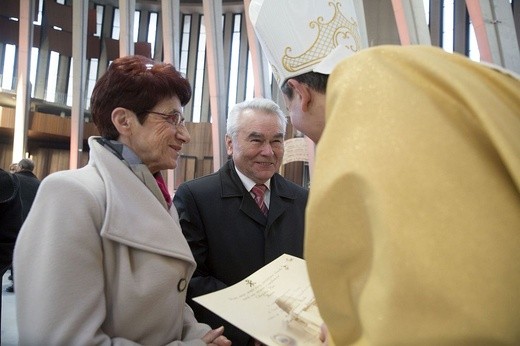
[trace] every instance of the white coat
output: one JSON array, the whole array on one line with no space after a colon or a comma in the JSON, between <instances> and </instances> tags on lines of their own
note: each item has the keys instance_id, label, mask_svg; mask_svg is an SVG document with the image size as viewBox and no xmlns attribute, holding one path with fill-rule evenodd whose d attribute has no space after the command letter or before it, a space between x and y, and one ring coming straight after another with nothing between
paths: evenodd
<instances>
[{"instance_id":1,"label":"white coat","mask_svg":"<svg viewBox=\"0 0 520 346\"><path fill-rule=\"evenodd\" d=\"M20 345L175 345L180 344L205 345L200 338L211 329L207 325L197 323L190 308L185 304L186 288L195 268L195 262L179 225L177 211L172 207L169 212L148 188L124 163L90 137L90 161L84 168L54 173L43 180L30 213L22 228L16 245L14 259L17 305L17 317Z\"/></svg>"}]
</instances>

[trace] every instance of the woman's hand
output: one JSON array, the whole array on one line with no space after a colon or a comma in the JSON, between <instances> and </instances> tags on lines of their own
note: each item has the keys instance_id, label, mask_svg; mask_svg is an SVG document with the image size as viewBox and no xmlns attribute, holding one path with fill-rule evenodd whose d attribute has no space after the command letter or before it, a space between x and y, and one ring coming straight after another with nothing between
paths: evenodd
<instances>
[{"instance_id":1,"label":"woman's hand","mask_svg":"<svg viewBox=\"0 0 520 346\"><path fill-rule=\"evenodd\" d=\"M328 329L325 323L324 322L321 326L321 330L319 338L322 343L323 346L327 346L328 344L327 335L328 337Z\"/></svg>"},{"instance_id":2,"label":"woman's hand","mask_svg":"<svg viewBox=\"0 0 520 346\"><path fill-rule=\"evenodd\" d=\"M212 330L205 334L202 338L202 339L207 345L216 346L229 346L232 344L231 341L226 338L223 334L224 330L223 326L220 327Z\"/></svg>"}]
</instances>

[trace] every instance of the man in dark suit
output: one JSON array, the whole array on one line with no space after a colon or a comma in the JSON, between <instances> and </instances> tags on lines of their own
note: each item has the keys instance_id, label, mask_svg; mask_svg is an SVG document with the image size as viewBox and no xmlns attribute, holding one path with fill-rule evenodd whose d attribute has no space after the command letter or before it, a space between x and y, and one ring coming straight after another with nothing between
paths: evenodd
<instances>
[{"instance_id":1,"label":"man in dark suit","mask_svg":"<svg viewBox=\"0 0 520 346\"><path fill-rule=\"evenodd\" d=\"M33 172L34 168L34 164L33 160L26 158L23 159L18 162L18 168L15 174L18 178L20 182L20 196L22 201L23 217L24 221L27 216L31 207L35 197L40 184L40 181Z\"/></svg>"},{"instance_id":2,"label":"man in dark suit","mask_svg":"<svg viewBox=\"0 0 520 346\"><path fill-rule=\"evenodd\" d=\"M284 136L286 128L286 117L275 102L265 99L255 99L237 104L228 115L226 141L227 152L232 158L215 173L181 184L174 197L174 203L179 213L180 223L197 263L197 269L189 285L188 298L198 320L213 327L224 325L227 337L236 345L246 345L255 342L249 336L194 302L190 298L218 290L236 283L285 253L303 257L304 225L304 214L309 191L287 180L277 173L282 163L284 151ZM265 189L265 196L256 197L252 190L258 188ZM253 310L248 318L255 318Z\"/></svg>"},{"instance_id":3,"label":"man in dark suit","mask_svg":"<svg viewBox=\"0 0 520 346\"><path fill-rule=\"evenodd\" d=\"M20 189L18 179L12 174L0 168L0 280L12 264L13 252L17 236L22 224L22 207L19 193ZM1 310L2 302L0 297L0 322L1 320Z\"/></svg>"},{"instance_id":4,"label":"man in dark suit","mask_svg":"<svg viewBox=\"0 0 520 346\"><path fill-rule=\"evenodd\" d=\"M40 181L33 172L34 168L34 163L31 159L25 158L18 162L17 166L17 170L14 174L18 179L20 186L20 196L22 207L22 221L25 220L29 212L35 197L40 184ZM13 282L13 284L6 288L6 292L14 292L13 270L11 266L11 274L9 277Z\"/></svg>"}]
</instances>

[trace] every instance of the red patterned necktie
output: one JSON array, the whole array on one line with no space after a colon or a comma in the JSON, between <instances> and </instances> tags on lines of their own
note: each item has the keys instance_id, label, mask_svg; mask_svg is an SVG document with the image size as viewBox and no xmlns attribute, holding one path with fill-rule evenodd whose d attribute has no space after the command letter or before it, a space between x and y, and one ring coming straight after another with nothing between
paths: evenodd
<instances>
[{"instance_id":1,"label":"red patterned necktie","mask_svg":"<svg viewBox=\"0 0 520 346\"><path fill-rule=\"evenodd\" d=\"M255 201L264 215L267 216L268 212L268 208L264 202L264 195L267 188L264 184L259 184L254 186L251 190L255 197L254 198Z\"/></svg>"}]
</instances>

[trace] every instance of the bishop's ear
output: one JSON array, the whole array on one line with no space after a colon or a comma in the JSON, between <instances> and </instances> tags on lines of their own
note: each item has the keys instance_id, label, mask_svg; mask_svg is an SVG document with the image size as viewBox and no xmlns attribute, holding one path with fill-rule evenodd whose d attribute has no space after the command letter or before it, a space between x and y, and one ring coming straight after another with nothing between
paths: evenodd
<instances>
[{"instance_id":1,"label":"bishop's ear","mask_svg":"<svg viewBox=\"0 0 520 346\"><path fill-rule=\"evenodd\" d=\"M293 89L293 98L298 98L298 100L301 104L302 111L306 112L309 108L312 100L312 95L311 90L308 85L300 82L295 79L288 79L287 84Z\"/></svg>"}]
</instances>

